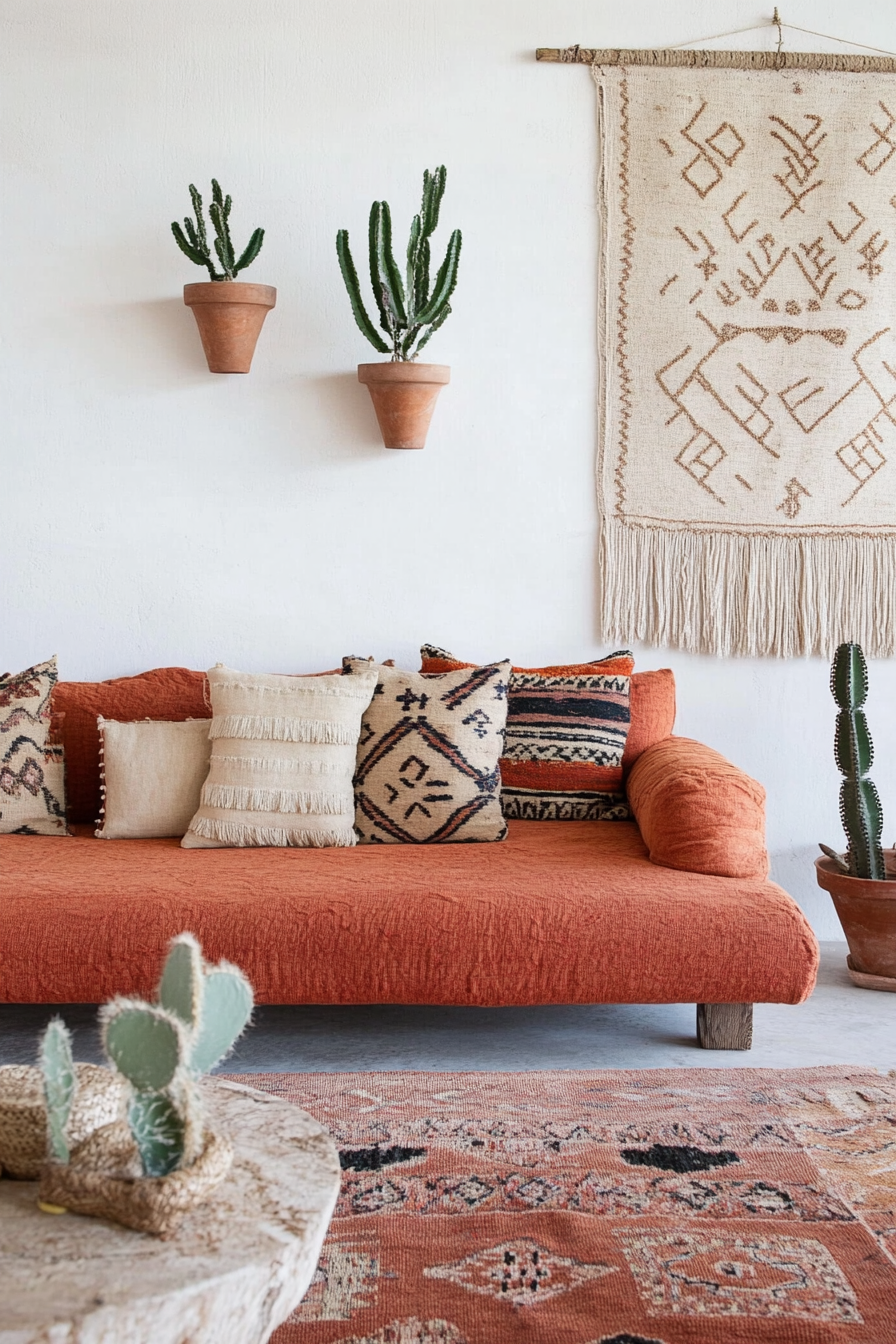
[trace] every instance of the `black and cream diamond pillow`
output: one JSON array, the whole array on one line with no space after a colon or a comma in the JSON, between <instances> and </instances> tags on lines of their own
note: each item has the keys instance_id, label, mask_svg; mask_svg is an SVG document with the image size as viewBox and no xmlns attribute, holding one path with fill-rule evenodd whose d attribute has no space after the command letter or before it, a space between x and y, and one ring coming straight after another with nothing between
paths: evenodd
<instances>
[{"instance_id":1,"label":"black and cream diamond pillow","mask_svg":"<svg viewBox=\"0 0 896 1344\"><path fill-rule=\"evenodd\" d=\"M57 680L56 659L52 658L17 674L0 674L0 834L39 835L67 835L62 748L49 742L51 725L50 699Z\"/></svg>"},{"instance_id":2,"label":"black and cream diamond pillow","mask_svg":"<svg viewBox=\"0 0 896 1344\"><path fill-rule=\"evenodd\" d=\"M503 746L510 661L445 673L425 674L404 671L358 658L345 658L342 665L348 675L376 669L379 680L372 700L363 717L355 777L355 827L361 843L441 843L499 841L505 838L506 828L501 809L499 761Z\"/></svg>"}]
</instances>

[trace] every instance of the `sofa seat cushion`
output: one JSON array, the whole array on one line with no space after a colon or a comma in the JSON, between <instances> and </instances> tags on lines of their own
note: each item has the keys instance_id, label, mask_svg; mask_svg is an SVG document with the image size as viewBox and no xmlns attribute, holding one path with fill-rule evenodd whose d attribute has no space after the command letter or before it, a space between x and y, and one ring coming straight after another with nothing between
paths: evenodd
<instances>
[{"instance_id":1,"label":"sofa seat cushion","mask_svg":"<svg viewBox=\"0 0 896 1344\"><path fill-rule=\"evenodd\" d=\"M511 822L503 845L364 846L348 849L183 850L176 839L99 841L82 830L64 845L45 837L0 837L0 1000L12 1002L97 1002L117 993L148 994L153 988L168 940L185 929L197 935L209 960L230 959L245 970L261 1003L432 1003L477 1005L612 1002L799 1002L811 991L818 947L802 912L787 894L770 882L701 876L653 866L634 822Z\"/></svg>"}]
</instances>

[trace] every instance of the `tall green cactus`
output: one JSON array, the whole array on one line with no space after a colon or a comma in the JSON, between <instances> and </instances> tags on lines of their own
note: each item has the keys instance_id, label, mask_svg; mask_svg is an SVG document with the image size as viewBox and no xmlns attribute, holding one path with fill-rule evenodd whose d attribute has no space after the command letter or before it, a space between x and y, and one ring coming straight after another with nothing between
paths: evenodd
<instances>
[{"instance_id":1,"label":"tall green cactus","mask_svg":"<svg viewBox=\"0 0 896 1344\"><path fill-rule=\"evenodd\" d=\"M424 172L421 211L412 219L404 282L393 255L391 213L387 201L374 201L369 216L369 265L371 282L381 328L389 340L380 335L365 308L357 272L350 249L348 231L344 229L337 231L336 246L340 268L357 325L367 340L381 353L391 353L392 361L409 361L415 358L451 313L450 299L456 287L462 236L457 228L451 233L445 257L432 284L430 278L431 256L430 239L438 225L440 208L446 185L447 174L444 165Z\"/></svg>"},{"instance_id":2,"label":"tall green cactus","mask_svg":"<svg viewBox=\"0 0 896 1344\"><path fill-rule=\"evenodd\" d=\"M230 195L224 196L217 180L212 179L212 201L208 212L215 231L214 250L222 270L220 274L216 269L209 245L203 214L203 200L196 187L191 183L189 189L195 215L195 222L185 216L183 229L176 221L171 224L172 233L180 249L194 264L207 267L211 281L232 281L258 257L264 238L264 230L258 227L254 230L246 247L237 259L230 232L229 219L233 202Z\"/></svg>"},{"instance_id":3,"label":"tall green cactus","mask_svg":"<svg viewBox=\"0 0 896 1344\"><path fill-rule=\"evenodd\" d=\"M40 1065L42 1073L47 1116L48 1141L50 1154L57 1162L67 1163L70 1155L66 1131L77 1086L76 1074L72 1054L70 1033L61 1019L56 1016L48 1025L41 1039L40 1050Z\"/></svg>"},{"instance_id":4,"label":"tall green cactus","mask_svg":"<svg viewBox=\"0 0 896 1344\"><path fill-rule=\"evenodd\" d=\"M188 933L174 939L160 979L158 1005L118 997L101 1009L104 1048L111 1063L125 1076L133 1090L127 1118L147 1176L164 1176L195 1156L201 1146L200 1106L194 1080L217 1064L227 1054L247 1024L254 1003L251 987L241 971L225 962L210 967L204 963L198 942Z\"/></svg>"},{"instance_id":5,"label":"tall green cactus","mask_svg":"<svg viewBox=\"0 0 896 1344\"><path fill-rule=\"evenodd\" d=\"M866 776L873 760L873 746L863 709L868 689L867 666L861 646L844 642L836 651L831 671L831 691L839 708L835 738L835 759L840 772L844 775L840 795L840 813L849 843L848 860L850 874L857 877L876 880L885 880L885 866L881 843L882 827L882 809L876 785Z\"/></svg>"}]
</instances>

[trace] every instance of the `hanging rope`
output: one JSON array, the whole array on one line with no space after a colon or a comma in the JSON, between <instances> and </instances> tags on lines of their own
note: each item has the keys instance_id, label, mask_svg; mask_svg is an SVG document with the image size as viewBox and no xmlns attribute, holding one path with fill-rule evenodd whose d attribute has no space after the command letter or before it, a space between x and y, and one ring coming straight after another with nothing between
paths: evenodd
<instances>
[{"instance_id":1,"label":"hanging rope","mask_svg":"<svg viewBox=\"0 0 896 1344\"><path fill-rule=\"evenodd\" d=\"M776 27L778 32L776 54L781 54L783 47L783 32L784 28L848 46L857 47L883 55L896 56L896 52L838 37L834 35L807 29L785 22L780 18L777 6L775 6L772 19L764 23L703 37L672 45L664 49L671 50L684 49L695 44L716 41L732 36L763 30L768 27Z\"/></svg>"}]
</instances>

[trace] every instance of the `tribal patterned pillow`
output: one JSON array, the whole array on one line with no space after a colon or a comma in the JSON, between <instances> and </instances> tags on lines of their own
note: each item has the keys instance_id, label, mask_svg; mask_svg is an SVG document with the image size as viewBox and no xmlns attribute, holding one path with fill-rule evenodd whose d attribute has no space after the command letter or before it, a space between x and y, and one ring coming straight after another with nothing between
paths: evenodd
<instances>
[{"instance_id":1,"label":"tribal patterned pillow","mask_svg":"<svg viewBox=\"0 0 896 1344\"><path fill-rule=\"evenodd\" d=\"M0 834L66 835L63 756L61 747L49 742L51 724L50 699L57 678L56 657L18 674L0 676Z\"/></svg>"},{"instance_id":2,"label":"tribal patterned pillow","mask_svg":"<svg viewBox=\"0 0 896 1344\"><path fill-rule=\"evenodd\" d=\"M356 808L355 827L361 843L417 843L487 842L504 840L507 830L501 811L499 762L507 713L509 661L429 675L404 671L358 658L345 658L342 664L347 675L377 670L378 684L363 718L354 783Z\"/></svg>"},{"instance_id":3,"label":"tribal patterned pillow","mask_svg":"<svg viewBox=\"0 0 896 1344\"><path fill-rule=\"evenodd\" d=\"M533 669L513 668L511 674L505 746L501 762L503 816L531 820L621 820L629 817L622 781L622 758L630 721L630 683L635 660L629 651L621 651L591 663ZM444 650L426 644L420 651L424 673L469 667Z\"/></svg>"}]
</instances>

